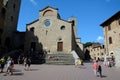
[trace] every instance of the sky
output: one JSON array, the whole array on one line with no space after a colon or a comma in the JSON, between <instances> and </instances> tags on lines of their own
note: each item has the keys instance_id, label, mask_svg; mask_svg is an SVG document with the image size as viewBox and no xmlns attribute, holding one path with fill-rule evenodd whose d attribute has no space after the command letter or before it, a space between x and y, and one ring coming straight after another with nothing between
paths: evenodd
<instances>
[{"instance_id":1,"label":"sky","mask_svg":"<svg viewBox=\"0 0 120 80\"><path fill-rule=\"evenodd\" d=\"M41 10L48 6L50 6L54 8L58 8L58 12L60 15L61 19L66 20L67 20L72 16L76 18L77 18L78 36L78 38L81 38L81 43L92 42L98 42L104 44L104 35L103 28L99 25L101 24L112 16L120 10L120 0L21 0L21 4L19 16L18 25L17 30L21 32L27 31L26 30L26 24L30 23L39 18L39 10Z\"/></svg>"}]
</instances>

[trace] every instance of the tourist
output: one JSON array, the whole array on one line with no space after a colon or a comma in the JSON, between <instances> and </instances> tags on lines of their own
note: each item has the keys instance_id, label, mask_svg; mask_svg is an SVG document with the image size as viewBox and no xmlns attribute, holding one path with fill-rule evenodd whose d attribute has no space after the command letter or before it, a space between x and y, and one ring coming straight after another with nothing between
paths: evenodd
<instances>
[{"instance_id":1,"label":"tourist","mask_svg":"<svg viewBox=\"0 0 120 80\"><path fill-rule=\"evenodd\" d=\"M23 69L28 70L26 69L27 65L27 58L25 56L24 61L24 66L25 68Z\"/></svg>"},{"instance_id":2,"label":"tourist","mask_svg":"<svg viewBox=\"0 0 120 80\"><path fill-rule=\"evenodd\" d=\"M1 71L2 73L4 68L5 62L5 57L3 57L0 59L1 67Z\"/></svg>"},{"instance_id":3,"label":"tourist","mask_svg":"<svg viewBox=\"0 0 120 80\"><path fill-rule=\"evenodd\" d=\"M93 63L94 73L97 77L98 65L99 67L98 62L98 61L97 60Z\"/></svg>"},{"instance_id":4,"label":"tourist","mask_svg":"<svg viewBox=\"0 0 120 80\"><path fill-rule=\"evenodd\" d=\"M11 65L10 67L11 63L11 57L9 55L6 62L6 67L7 71L6 69L6 75L10 73L10 71Z\"/></svg>"},{"instance_id":5,"label":"tourist","mask_svg":"<svg viewBox=\"0 0 120 80\"><path fill-rule=\"evenodd\" d=\"M102 77L102 68L100 64L98 67L99 76Z\"/></svg>"},{"instance_id":6,"label":"tourist","mask_svg":"<svg viewBox=\"0 0 120 80\"><path fill-rule=\"evenodd\" d=\"M27 58L27 70L30 70L31 63L31 59L29 58Z\"/></svg>"},{"instance_id":7,"label":"tourist","mask_svg":"<svg viewBox=\"0 0 120 80\"><path fill-rule=\"evenodd\" d=\"M24 61L25 70L30 70L31 63L31 59L29 58L25 58Z\"/></svg>"},{"instance_id":8,"label":"tourist","mask_svg":"<svg viewBox=\"0 0 120 80\"><path fill-rule=\"evenodd\" d=\"M18 64L20 64L21 58L21 56L19 56L17 60L18 62Z\"/></svg>"},{"instance_id":9,"label":"tourist","mask_svg":"<svg viewBox=\"0 0 120 80\"><path fill-rule=\"evenodd\" d=\"M79 58L78 63L79 68L81 68L83 64L83 60L81 58L80 60Z\"/></svg>"},{"instance_id":10,"label":"tourist","mask_svg":"<svg viewBox=\"0 0 120 80\"><path fill-rule=\"evenodd\" d=\"M12 76L13 74L13 69L14 65L14 61L11 57L11 59L10 70Z\"/></svg>"}]
</instances>

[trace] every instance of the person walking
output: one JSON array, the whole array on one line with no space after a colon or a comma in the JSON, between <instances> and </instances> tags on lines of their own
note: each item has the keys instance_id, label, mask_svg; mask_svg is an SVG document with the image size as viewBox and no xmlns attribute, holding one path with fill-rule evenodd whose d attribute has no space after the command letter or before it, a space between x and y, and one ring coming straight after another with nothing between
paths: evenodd
<instances>
[{"instance_id":1,"label":"person walking","mask_svg":"<svg viewBox=\"0 0 120 80\"><path fill-rule=\"evenodd\" d=\"M98 66L100 66L98 64L98 60L96 60L93 64L94 73L97 77Z\"/></svg>"},{"instance_id":2,"label":"person walking","mask_svg":"<svg viewBox=\"0 0 120 80\"><path fill-rule=\"evenodd\" d=\"M102 77L102 68L100 64L98 67L99 76Z\"/></svg>"},{"instance_id":3,"label":"person walking","mask_svg":"<svg viewBox=\"0 0 120 80\"><path fill-rule=\"evenodd\" d=\"M21 56L19 56L17 60L18 62L18 64L20 64L21 58Z\"/></svg>"},{"instance_id":4,"label":"person walking","mask_svg":"<svg viewBox=\"0 0 120 80\"><path fill-rule=\"evenodd\" d=\"M11 75L13 75L13 71L14 65L14 61L11 57L11 60L10 69Z\"/></svg>"},{"instance_id":5,"label":"person walking","mask_svg":"<svg viewBox=\"0 0 120 80\"><path fill-rule=\"evenodd\" d=\"M24 62L25 70L30 70L31 63L31 59L27 57L24 59Z\"/></svg>"},{"instance_id":6,"label":"person walking","mask_svg":"<svg viewBox=\"0 0 120 80\"><path fill-rule=\"evenodd\" d=\"M25 56L24 61L24 68L25 66L24 70L27 70L26 66L27 68L27 58Z\"/></svg>"},{"instance_id":7,"label":"person walking","mask_svg":"<svg viewBox=\"0 0 120 80\"><path fill-rule=\"evenodd\" d=\"M31 59L29 58L27 58L27 70L30 70L31 63Z\"/></svg>"},{"instance_id":8,"label":"person walking","mask_svg":"<svg viewBox=\"0 0 120 80\"><path fill-rule=\"evenodd\" d=\"M13 75L13 69L14 65L14 61L10 56L7 58L6 65L6 72L4 76L7 76L8 74Z\"/></svg>"},{"instance_id":9,"label":"person walking","mask_svg":"<svg viewBox=\"0 0 120 80\"><path fill-rule=\"evenodd\" d=\"M6 57L2 57L0 60L1 66L1 73L2 73L6 62L4 61L6 61L5 58Z\"/></svg>"},{"instance_id":10,"label":"person walking","mask_svg":"<svg viewBox=\"0 0 120 80\"><path fill-rule=\"evenodd\" d=\"M10 73L11 63L11 57L9 55L6 62L6 67L7 71L6 69L6 75Z\"/></svg>"}]
</instances>

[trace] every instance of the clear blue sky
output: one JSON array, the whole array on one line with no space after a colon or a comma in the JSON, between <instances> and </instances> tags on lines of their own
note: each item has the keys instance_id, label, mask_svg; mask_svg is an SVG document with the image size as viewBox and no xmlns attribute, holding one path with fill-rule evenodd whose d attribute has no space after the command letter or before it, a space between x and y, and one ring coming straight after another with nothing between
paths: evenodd
<instances>
[{"instance_id":1,"label":"clear blue sky","mask_svg":"<svg viewBox=\"0 0 120 80\"><path fill-rule=\"evenodd\" d=\"M19 17L18 27L18 31L26 31L26 24L27 24L37 19L38 19L39 15L39 11L47 6L52 6L50 7L58 8L58 12L63 20L68 20L69 17L73 16L77 18L78 22L78 37L81 38L81 42L83 43L90 42L97 42L104 43L103 37L104 38L103 32L103 28L99 25L102 23L113 15L120 10L120 0L22 0L21 5L21 7Z\"/></svg>"}]
</instances>

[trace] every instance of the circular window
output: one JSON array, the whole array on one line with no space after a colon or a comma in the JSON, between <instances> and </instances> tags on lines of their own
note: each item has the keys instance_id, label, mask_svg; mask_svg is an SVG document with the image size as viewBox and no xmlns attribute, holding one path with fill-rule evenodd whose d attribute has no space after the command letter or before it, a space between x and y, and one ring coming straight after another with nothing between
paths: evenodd
<instances>
[{"instance_id":1,"label":"circular window","mask_svg":"<svg viewBox=\"0 0 120 80\"><path fill-rule=\"evenodd\" d=\"M46 25L44 26L49 26L50 25L50 21L48 20L46 20L44 24Z\"/></svg>"},{"instance_id":2,"label":"circular window","mask_svg":"<svg viewBox=\"0 0 120 80\"><path fill-rule=\"evenodd\" d=\"M65 26L61 26L61 30L65 30Z\"/></svg>"}]
</instances>

